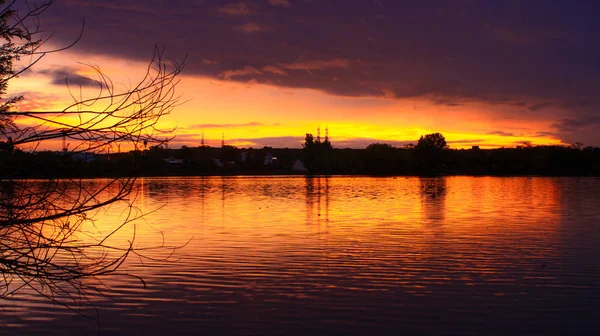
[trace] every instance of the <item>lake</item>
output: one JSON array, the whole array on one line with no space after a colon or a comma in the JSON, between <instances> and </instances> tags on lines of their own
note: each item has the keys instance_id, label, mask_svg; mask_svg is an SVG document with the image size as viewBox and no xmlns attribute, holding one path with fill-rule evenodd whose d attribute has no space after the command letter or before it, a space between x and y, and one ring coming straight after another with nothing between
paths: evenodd
<instances>
[{"instance_id":1,"label":"lake","mask_svg":"<svg viewBox=\"0 0 600 336\"><path fill-rule=\"evenodd\" d=\"M131 255L116 274L103 279L102 293L88 293L88 301L75 308L85 317L26 290L0 302L0 334L213 334L217 335L296 334L344 335L357 334L575 334L588 333L600 327L600 178L491 177L398 178L347 177L262 177L140 178L135 205L147 215L133 227L125 226L113 239L126 241L135 235L135 247L178 246L178 250L147 250L146 259ZM121 221L125 213L119 208L97 213L94 228L100 234Z\"/></svg>"}]
</instances>

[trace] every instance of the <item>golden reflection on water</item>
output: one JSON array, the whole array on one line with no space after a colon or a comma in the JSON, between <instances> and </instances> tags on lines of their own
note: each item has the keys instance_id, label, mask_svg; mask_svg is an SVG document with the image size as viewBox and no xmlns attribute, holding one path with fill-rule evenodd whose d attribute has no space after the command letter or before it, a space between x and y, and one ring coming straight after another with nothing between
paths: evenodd
<instances>
[{"instance_id":1,"label":"golden reflection on water","mask_svg":"<svg viewBox=\"0 0 600 336\"><path fill-rule=\"evenodd\" d=\"M529 254L549 253L560 223L561 203L561 185L551 178L495 178L487 177L413 178L267 177L216 177L212 178L186 178L140 179L136 201L137 211L148 214L135 225L124 226L113 238L115 244L126 244L135 234L136 246L186 245L177 254L198 258L219 251L221 259L244 257L251 263L253 258L268 251L276 257L278 251L305 251L315 244L336 254L338 248L360 247L360 254L377 251L379 260L385 261L385 257L412 248L411 255L426 258L444 252L444 257L457 259L461 254L474 256L474 252L503 251L502 255L516 257L521 251L516 241L545 246L536 252L527 250ZM113 229L128 215L127 209L116 206L100 214L94 225L94 239Z\"/></svg>"},{"instance_id":2,"label":"golden reflection on water","mask_svg":"<svg viewBox=\"0 0 600 336\"><path fill-rule=\"evenodd\" d=\"M494 297L516 298L542 286L562 286L560 269L568 269L564 256L577 257L572 251L574 244L566 235L565 225L577 225L578 217L568 217L574 222L565 224L565 218L574 214L564 207L565 187L572 194L577 192L573 180L550 178L449 177L442 178L300 177L195 177L191 178L145 178L139 180L135 211L147 213L143 219L118 231L113 238L112 244L127 244L135 234L135 247L181 246L169 260L169 250L147 250L153 260L128 259L120 271L142 276L149 285L145 289L132 277L116 276L105 280L109 300L125 300L125 306L135 303L148 307L149 314L159 313L160 305L175 300L178 294L186 302L202 302L209 305L233 305L245 300L256 300L256 305L293 300L321 300L335 293L342 300L350 300L365 293L395 293L389 299L415 297L432 299L442 294L467 299ZM126 208L114 206L98 215L94 224L80 239L97 239L123 221L128 213ZM592 202L579 212L591 211ZM465 296L466 288L472 288L473 293ZM544 267L552 263L554 271ZM588 182L598 186L598 179Z\"/></svg>"}]
</instances>

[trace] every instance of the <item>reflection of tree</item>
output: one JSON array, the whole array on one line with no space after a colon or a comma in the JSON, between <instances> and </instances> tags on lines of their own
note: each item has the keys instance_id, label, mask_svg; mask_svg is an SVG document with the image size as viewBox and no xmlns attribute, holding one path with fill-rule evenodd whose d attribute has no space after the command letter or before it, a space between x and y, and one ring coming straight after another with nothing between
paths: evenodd
<instances>
[{"instance_id":1,"label":"reflection of tree","mask_svg":"<svg viewBox=\"0 0 600 336\"><path fill-rule=\"evenodd\" d=\"M329 177L312 177L308 176L305 178L306 184L306 206L307 224L314 224L315 222L319 225L323 219L327 223L329 220ZM317 218L313 219L315 204L316 202ZM324 196L324 214L322 211L322 199Z\"/></svg>"},{"instance_id":2,"label":"reflection of tree","mask_svg":"<svg viewBox=\"0 0 600 336\"><path fill-rule=\"evenodd\" d=\"M315 178L308 176L305 179L306 194L305 196L306 204L306 208L307 224L312 224L313 220L312 216L314 211L313 212L314 206L314 180Z\"/></svg>"},{"instance_id":3,"label":"reflection of tree","mask_svg":"<svg viewBox=\"0 0 600 336\"><path fill-rule=\"evenodd\" d=\"M446 206L446 195L447 193L446 178L419 178L420 186L420 191L422 206L422 213L427 222L432 223L441 223L445 218Z\"/></svg>"},{"instance_id":4,"label":"reflection of tree","mask_svg":"<svg viewBox=\"0 0 600 336\"><path fill-rule=\"evenodd\" d=\"M91 91L80 87L77 94L71 93L74 102L60 111L20 111L17 104L23 97L4 97L10 80L32 67L38 60L51 51L42 50L45 43L37 29L39 16L54 2L33 3L0 0L0 38L2 42L0 53L0 153L0 288L3 297L26 287L51 298L62 294L81 293L85 279L115 272L128 255L141 253L133 246L134 235L127 244L118 246L113 244L117 232L140 217L141 213L133 206L135 199L135 177L118 178L89 182L65 178L57 171L50 173L45 180L33 181L15 179L17 175L30 176L40 168L34 166L22 167L12 163L27 150L32 151L42 143L63 139L64 162L71 162L77 153L107 151L114 145L135 149L137 154L141 148L159 145L165 141L157 137L160 131L156 126L159 119L173 109L177 102L174 90L183 65L163 62L161 51L156 52L143 77L136 85L121 91L117 90L112 81L96 67L91 67L97 78L89 81L98 88L88 99L84 94ZM125 218L108 233L99 238L87 237L83 240L83 227L94 223L94 215L110 206L125 206ZM135 168L140 164L134 161L132 167L124 170L135 176ZM20 68L16 65L22 57L30 61ZM67 139L72 146L68 149Z\"/></svg>"},{"instance_id":5,"label":"reflection of tree","mask_svg":"<svg viewBox=\"0 0 600 336\"><path fill-rule=\"evenodd\" d=\"M112 181L106 184L50 180L46 181L13 181L11 197L2 199L0 206L0 265L3 278L0 287L5 295L11 294L23 287L29 287L46 296L67 291L66 286L77 291L81 290L83 278L94 277L114 272L130 253L137 253L132 244L120 247L111 245L107 243L119 229L139 218L140 213L131 205L124 221L110 233L92 242L89 238L82 242L79 231L85 223L90 221L99 210L117 202L125 202L125 198L131 194L131 184L127 181ZM4 182L3 189L6 184L12 182ZM11 286L14 281L16 286Z\"/></svg>"}]
</instances>

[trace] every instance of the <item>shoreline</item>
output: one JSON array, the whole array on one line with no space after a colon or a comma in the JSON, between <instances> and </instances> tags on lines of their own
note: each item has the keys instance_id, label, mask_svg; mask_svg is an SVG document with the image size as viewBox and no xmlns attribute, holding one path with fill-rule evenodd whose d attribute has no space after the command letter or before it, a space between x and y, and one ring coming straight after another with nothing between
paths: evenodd
<instances>
[{"instance_id":1,"label":"shoreline","mask_svg":"<svg viewBox=\"0 0 600 336\"><path fill-rule=\"evenodd\" d=\"M245 174L241 173L221 174L181 174L159 175L134 175L112 176L107 175L85 176L20 176L10 180L25 180L29 179L38 180L86 179L109 179L132 178L138 179L141 178L190 178L213 177L283 177L306 178L328 178L333 177L337 178L341 177L348 178L363 178L367 177L374 178L432 178L457 177L471 177L475 178L484 177L513 178L519 177L526 178L559 178L563 177L574 178L600 178L600 175L562 175L540 174L439 174L435 175L427 174L418 175L410 174L380 174L376 175L372 174L303 174L285 173L266 173L262 174L258 173Z\"/></svg>"}]
</instances>

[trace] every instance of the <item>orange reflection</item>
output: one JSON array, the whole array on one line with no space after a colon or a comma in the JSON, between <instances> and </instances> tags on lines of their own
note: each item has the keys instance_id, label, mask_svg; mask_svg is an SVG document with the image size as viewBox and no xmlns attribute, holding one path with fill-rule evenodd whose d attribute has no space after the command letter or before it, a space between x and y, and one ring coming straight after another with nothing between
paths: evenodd
<instances>
[{"instance_id":1,"label":"orange reflection","mask_svg":"<svg viewBox=\"0 0 600 336\"><path fill-rule=\"evenodd\" d=\"M560 239L561 181L549 178L447 177L443 178L285 177L219 177L215 178L147 178L139 180L133 209L119 203L98 213L94 222L86 224L78 237L81 242L95 242L143 209L147 216L120 229L107 241L114 246L127 246L135 236L134 246L141 249L160 246L186 246L174 252L174 259L167 259L172 251L163 249L144 250L143 254L153 259L128 258L121 271L142 276L147 282L168 280L198 286L191 281L201 277L204 285L214 286L213 278L269 276L269 272L296 269L323 277L343 276L349 279L360 279L366 284L395 283L418 295L428 286L452 280L467 284L502 279L511 268L518 267L524 275L540 266L538 260L556 255L555 242ZM132 279L115 277L110 280L109 286L133 286Z\"/></svg>"}]
</instances>

